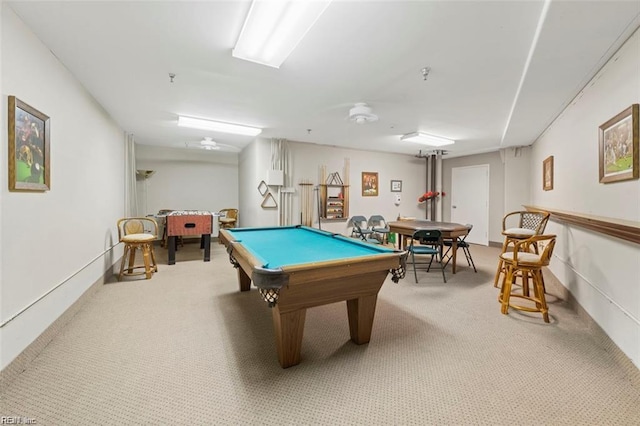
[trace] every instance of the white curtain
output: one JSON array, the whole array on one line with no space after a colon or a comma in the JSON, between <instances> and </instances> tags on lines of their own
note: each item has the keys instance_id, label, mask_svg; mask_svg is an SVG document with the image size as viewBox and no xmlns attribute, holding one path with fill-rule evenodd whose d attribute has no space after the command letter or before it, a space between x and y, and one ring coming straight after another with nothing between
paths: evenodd
<instances>
[{"instance_id":1,"label":"white curtain","mask_svg":"<svg viewBox=\"0 0 640 426\"><path fill-rule=\"evenodd\" d=\"M124 132L125 152L125 217L138 217L136 177L135 141L135 140L134 135Z\"/></svg>"}]
</instances>

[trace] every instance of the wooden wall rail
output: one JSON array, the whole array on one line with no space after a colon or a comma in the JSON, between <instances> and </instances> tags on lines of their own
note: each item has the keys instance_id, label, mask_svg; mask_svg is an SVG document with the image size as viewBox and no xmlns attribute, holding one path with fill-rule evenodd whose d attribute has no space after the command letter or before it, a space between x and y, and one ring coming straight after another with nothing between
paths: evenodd
<instances>
[{"instance_id":1,"label":"wooden wall rail","mask_svg":"<svg viewBox=\"0 0 640 426\"><path fill-rule=\"evenodd\" d=\"M535 206L531 206L525 205L524 207L529 211L545 211L551 214L551 219L582 227L588 229L607 235L623 239L640 245L640 222L630 221L589 215L552 209Z\"/></svg>"}]
</instances>

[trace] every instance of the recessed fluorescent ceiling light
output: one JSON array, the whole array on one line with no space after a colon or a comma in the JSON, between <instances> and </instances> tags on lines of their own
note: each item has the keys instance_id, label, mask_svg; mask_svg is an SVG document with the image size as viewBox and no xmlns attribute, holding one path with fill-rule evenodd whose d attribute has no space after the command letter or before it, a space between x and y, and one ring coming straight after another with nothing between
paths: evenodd
<instances>
[{"instance_id":1,"label":"recessed fluorescent ceiling light","mask_svg":"<svg viewBox=\"0 0 640 426\"><path fill-rule=\"evenodd\" d=\"M232 55L237 58L277 68L283 63L322 14L331 2L331 0L316 0L312 1L302 0L254 0L251 6L235 47L232 51Z\"/></svg>"},{"instance_id":2,"label":"recessed fluorescent ceiling light","mask_svg":"<svg viewBox=\"0 0 640 426\"><path fill-rule=\"evenodd\" d=\"M219 132L251 136L255 136L261 133L262 129L254 127L228 123L196 118L191 117L179 116L178 119L178 126L206 130L210 130Z\"/></svg>"},{"instance_id":3,"label":"recessed fluorescent ceiling light","mask_svg":"<svg viewBox=\"0 0 640 426\"><path fill-rule=\"evenodd\" d=\"M456 141L449 139L424 133L420 132L415 132L401 136L401 140L412 142L419 143L432 146L441 146L454 144Z\"/></svg>"}]
</instances>

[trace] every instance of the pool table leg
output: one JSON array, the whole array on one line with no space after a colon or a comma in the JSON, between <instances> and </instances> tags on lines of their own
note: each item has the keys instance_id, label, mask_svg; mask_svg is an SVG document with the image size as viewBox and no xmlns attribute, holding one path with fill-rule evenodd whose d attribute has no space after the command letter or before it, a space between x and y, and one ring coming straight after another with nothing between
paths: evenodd
<instances>
[{"instance_id":1,"label":"pool table leg","mask_svg":"<svg viewBox=\"0 0 640 426\"><path fill-rule=\"evenodd\" d=\"M237 269L238 273L238 280L240 288L240 291L249 291L251 287L251 279L245 272L242 267L238 267Z\"/></svg>"},{"instance_id":2,"label":"pool table leg","mask_svg":"<svg viewBox=\"0 0 640 426\"><path fill-rule=\"evenodd\" d=\"M367 295L355 299L347 300L347 305L349 325L351 339L354 343L359 344L368 343L370 340L377 299L377 294Z\"/></svg>"},{"instance_id":3,"label":"pool table leg","mask_svg":"<svg viewBox=\"0 0 640 426\"><path fill-rule=\"evenodd\" d=\"M272 314L279 362L283 369L299 364L301 356L301 349L306 313L306 309L301 309L284 313L281 312L277 304L272 310Z\"/></svg>"}]
</instances>

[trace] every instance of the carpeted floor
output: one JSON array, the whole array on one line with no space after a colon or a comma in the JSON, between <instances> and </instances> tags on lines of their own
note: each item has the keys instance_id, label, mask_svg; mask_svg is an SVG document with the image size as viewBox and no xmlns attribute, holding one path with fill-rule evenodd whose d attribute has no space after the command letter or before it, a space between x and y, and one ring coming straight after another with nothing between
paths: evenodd
<instances>
[{"instance_id":1,"label":"carpeted floor","mask_svg":"<svg viewBox=\"0 0 640 426\"><path fill-rule=\"evenodd\" d=\"M20 416L35 420L38 425L216 424L411 425L640 425L640 383L637 370L605 336L549 291L551 323L546 325L539 314L501 313L492 281L499 249L471 246L478 274L459 259L459 272L443 283L439 271L419 272L420 283L416 284L411 273L397 285L388 278L379 296L371 343L359 346L350 342L345 303L308 309L300 365L284 370L278 365L270 310L255 291L239 293L236 274L222 246L212 243L212 262L204 263L197 244L188 244L177 252L177 264L166 266L166 251L158 247L161 270L150 279L106 283L59 334L9 387L1 390L0 416Z\"/></svg>"}]
</instances>

